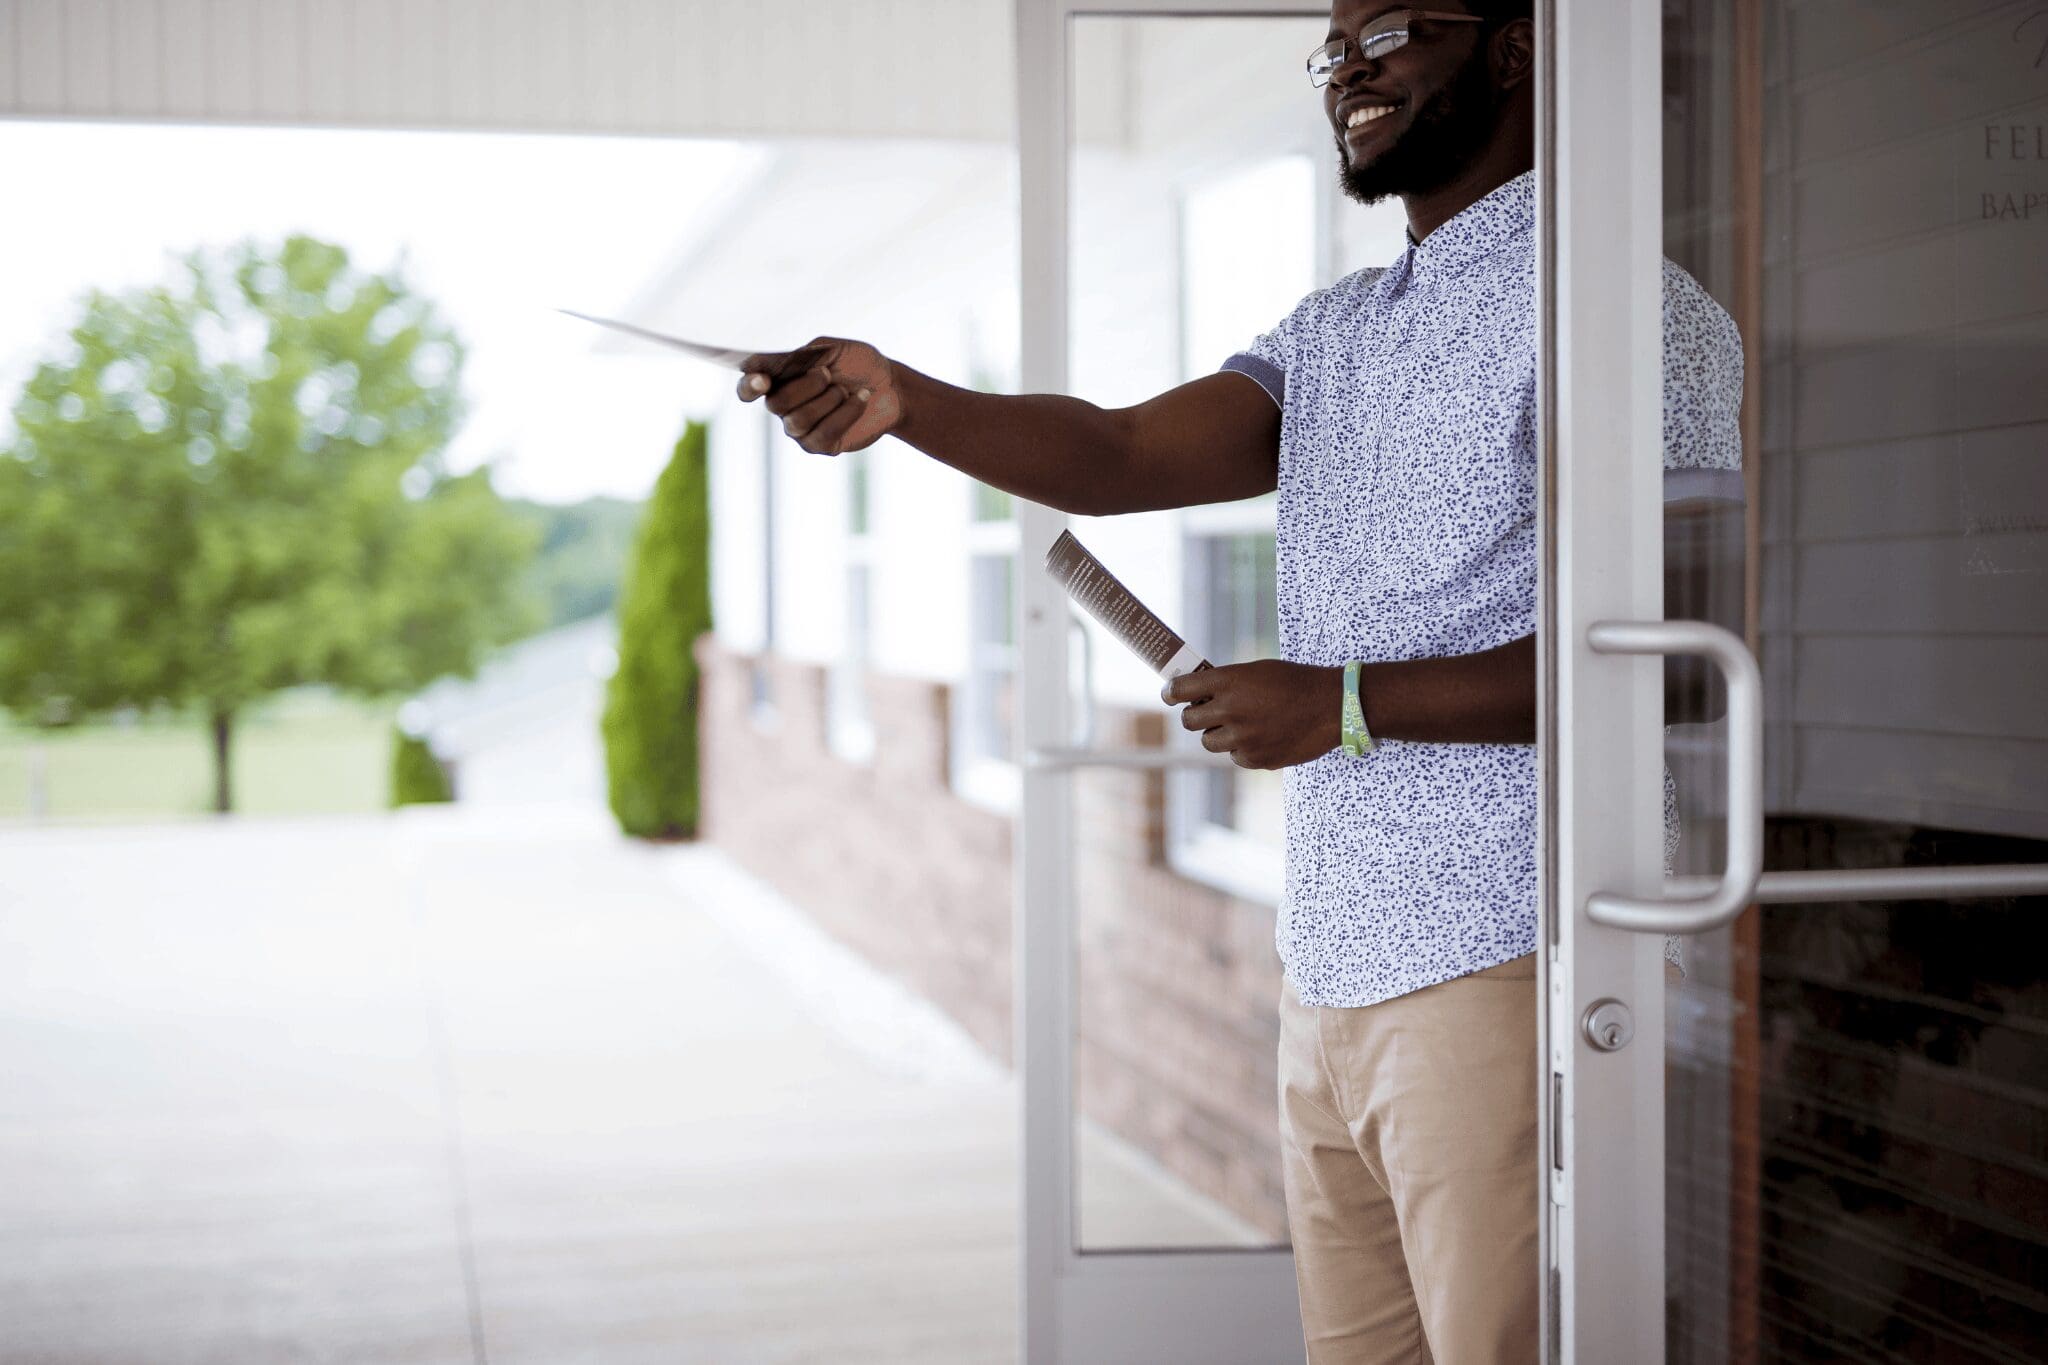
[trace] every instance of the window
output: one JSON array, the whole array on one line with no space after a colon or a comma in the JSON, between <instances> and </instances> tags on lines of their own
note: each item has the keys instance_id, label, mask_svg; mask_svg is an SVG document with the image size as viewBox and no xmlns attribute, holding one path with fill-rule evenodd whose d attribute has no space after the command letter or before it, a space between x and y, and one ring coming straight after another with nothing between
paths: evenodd
<instances>
[{"instance_id":1,"label":"window","mask_svg":"<svg viewBox=\"0 0 2048 1365\"><path fill-rule=\"evenodd\" d=\"M777 505L775 485L776 450L781 428L768 418L764 407L758 420L762 438L760 463L762 522L760 569L763 622L761 650L749 670L750 716L756 728L770 732L779 727L780 721L771 668L777 642L775 561L777 524Z\"/></svg>"},{"instance_id":2,"label":"window","mask_svg":"<svg viewBox=\"0 0 2048 1365\"><path fill-rule=\"evenodd\" d=\"M845 633L839 659L828 675L828 738L832 751L851 762L871 761L875 745L869 694L871 582L870 485L867 451L844 455L847 484Z\"/></svg>"},{"instance_id":3,"label":"window","mask_svg":"<svg viewBox=\"0 0 2048 1365\"><path fill-rule=\"evenodd\" d=\"M1304 154L1271 157L1197 182L1180 201L1181 378L1209 373L1289 312L1317 281L1320 242L1315 160ZM1192 639L1218 664L1278 656L1274 500L1269 496L1223 506L1191 509L1181 515L1186 615ZM1282 883L1281 774L1234 769L1177 771L1169 786L1170 859L1178 871L1250 899L1274 903Z\"/></svg>"},{"instance_id":4,"label":"window","mask_svg":"<svg viewBox=\"0 0 2048 1365\"><path fill-rule=\"evenodd\" d=\"M866 537L869 531L870 509L870 486L868 452L863 450L841 456L847 463L848 497L848 535L856 539Z\"/></svg>"},{"instance_id":5,"label":"window","mask_svg":"<svg viewBox=\"0 0 2048 1365\"><path fill-rule=\"evenodd\" d=\"M1208 509L1193 517L1184 540L1191 631L1217 663L1278 657L1273 509L1270 497ZM1170 807L1172 862L1182 872L1254 900L1274 902L1282 881L1282 781L1278 771L1229 769L1182 771L1175 776Z\"/></svg>"},{"instance_id":6,"label":"window","mask_svg":"<svg viewBox=\"0 0 2048 1365\"><path fill-rule=\"evenodd\" d=\"M1012 521L1014 517L1013 499L1009 493L984 483L976 482L972 484L972 520L975 524Z\"/></svg>"},{"instance_id":7,"label":"window","mask_svg":"<svg viewBox=\"0 0 2048 1365\"><path fill-rule=\"evenodd\" d=\"M1005 812L1015 808L1020 789L1014 749L1014 686L1017 650L1013 606L1015 589L1016 529L1013 521L983 521L979 518L970 528L969 595L969 657L954 719L954 785L957 792L975 803ZM976 485L977 512L984 486Z\"/></svg>"}]
</instances>

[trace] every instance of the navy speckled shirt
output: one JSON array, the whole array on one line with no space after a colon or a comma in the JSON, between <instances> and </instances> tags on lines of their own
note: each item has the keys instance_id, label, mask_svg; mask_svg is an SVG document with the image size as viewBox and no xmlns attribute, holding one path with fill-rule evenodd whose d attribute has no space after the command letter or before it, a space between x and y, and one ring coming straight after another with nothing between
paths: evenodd
<instances>
[{"instance_id":1,"label":"navy speckled shirt","mask_svg":"<svg viewBox=\"0 0 2048 1365\"><path fill-rule=\"evenodd\" d=\"M1284 658L1322 666L1477 653L1535 632L1537 588L1535 229L1533 171L1495 189L1385 267L1360 271L1308 296L1284 320L1223 366L1257 381L1282 408L1277 531L1278 617ZM1537 943L1537 773L1533 746L1388 742L1360 759L1335 751L1285 771L1286 884L1275 933L1278 951L1301 1002L1316 1006L1365 1006L1533 953ZM1741 344L1730 318L1680 267L1664 263L1664 459L1670 497L1724 496L1740 462Z\"/></svg>"}]
</instances>

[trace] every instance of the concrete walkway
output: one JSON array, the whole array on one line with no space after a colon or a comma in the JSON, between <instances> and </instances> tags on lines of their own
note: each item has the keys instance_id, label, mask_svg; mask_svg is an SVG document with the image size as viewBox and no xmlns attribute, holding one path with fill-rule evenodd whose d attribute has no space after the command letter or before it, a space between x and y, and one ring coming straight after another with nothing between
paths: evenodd
<instances>
[{"instance_id":1,"label":"concrete walkway","mask_svg":"<svg viewBox=\"0 0 2048 1365\"><path fill-rule=\"evenodd\" d=\"M0 831L0 1359L10 1363L597 1362L976 1362L1014 1359L1016 1162L1014 1085L949 1042L863 1046L812 976L789 972L775 939L726 929L751 884L710 850L650 850L626 845L590 814L439 811L376 819ZM1132 1223L1183 1240L1210 1216L1135 1166L1113 1191Z\"/></svg>"}]
</instances>

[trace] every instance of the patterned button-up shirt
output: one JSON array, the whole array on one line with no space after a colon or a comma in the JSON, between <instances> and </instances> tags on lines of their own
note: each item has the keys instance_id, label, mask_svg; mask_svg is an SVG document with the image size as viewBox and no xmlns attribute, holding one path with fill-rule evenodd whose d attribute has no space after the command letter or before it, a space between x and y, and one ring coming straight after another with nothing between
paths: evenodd
<instances>
[{"instance_id":1,"label":"patterned button-up shirt","mask_svg":"<svg viewBox=\"0 0 2048 1365\"><path fill-rule=\"evenodd\" d=\"M1533 172L1500 186L1409 248L1390 267L1359 271L1312 295L1223 367L1259 382L1282 408L1277 527L1278 618L1284 658L1324 666L1477 653L1534 633L1537 595L1536 512L1537 357ZM1533 746L1388 742L1360 759L1336 751L1284 771L1286 875L1275 940L1290 980L1306 1005L1364 1006L1530 954L1537 947L1537 775ZM1686 272L1664 263L1664 456L1669 491L1709 494L1739 463L1740 342L1730 318Z\"/></svg>"}]
</instances>

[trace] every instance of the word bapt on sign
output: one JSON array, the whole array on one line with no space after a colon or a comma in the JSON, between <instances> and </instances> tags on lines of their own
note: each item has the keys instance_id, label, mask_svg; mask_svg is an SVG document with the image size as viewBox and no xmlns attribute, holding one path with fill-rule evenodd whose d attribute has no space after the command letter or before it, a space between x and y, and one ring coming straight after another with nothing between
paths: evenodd
<instances>
[{"instance_id":1,"label":"word bapt on sign","mask_svg":"<svg viewBox=\"0 0 2048 1365\"><path fill-rule=\"evenodd\" d=\"M2048 218L2048 192L1984 192L1981 196L1981 220L1986 221L2028 221L2037 213Z\"/></svg>"}]
</instances>

